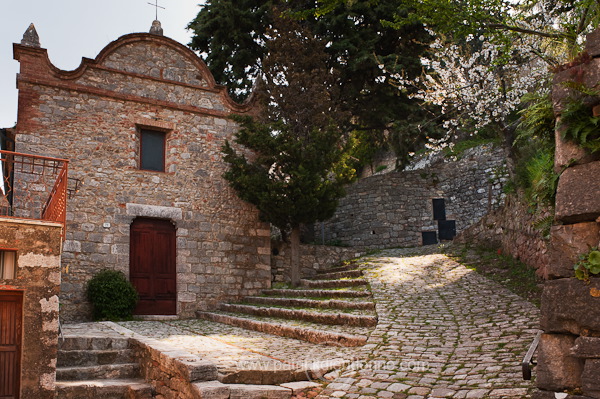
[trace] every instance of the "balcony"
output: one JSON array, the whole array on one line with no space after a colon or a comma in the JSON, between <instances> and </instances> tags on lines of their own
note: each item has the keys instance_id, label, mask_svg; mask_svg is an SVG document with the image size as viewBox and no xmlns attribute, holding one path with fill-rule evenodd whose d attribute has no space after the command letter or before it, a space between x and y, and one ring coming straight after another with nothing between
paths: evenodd
<instances>
[{"instance_id":1,"label":"balcony","mask_svg":"<svg viewBox=\"0 0 600 399\"><path fill-rule=\"evenodd\" d=\"M68 192L68 160L45 157L0 150L0 216L24 219L39 220L59 223L63 225L63 238L65 237L66 217L66 207Z\"/></svg>"}]
</instances>

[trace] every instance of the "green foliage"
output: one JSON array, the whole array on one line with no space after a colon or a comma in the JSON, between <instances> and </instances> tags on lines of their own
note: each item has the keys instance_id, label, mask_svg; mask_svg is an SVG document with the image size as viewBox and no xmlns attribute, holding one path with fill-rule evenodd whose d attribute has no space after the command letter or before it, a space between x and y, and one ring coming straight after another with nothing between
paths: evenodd
<instances>
[{"instance_id":1,"label":"green foliage","mask_svg":"<svg viewBox=\"0 0 600 399\"><path fill-rule=\"evenodd\" d=\"M452 156L460 158L464 152L470 149L483 145L499 145L501 140L500 137L496 137L488 138L479 136L475 136L466 140L462 140L457 142L451 147L445 147L444 152L445 156L450 157Z\"/></svg>"},{"instance_id":2,"label":"green foliage","mask_svg":"<svg viewBox=\"0 0 600 399\"><path fill-rule=\"evenodd\" d=\"M551 145L554 139L555 118L552 101L550 93L534 92L524 96L522 100L526 107L519 112L521 120L518 126L516 139L515 140L515 145L523 144L531 140L537 140L549 145Z\"/></svg>"},{"instance_id":3,"label":"green foliage","mask_svg":"<svg viewBox=\"0 0 600 399\"><path fill-rule=\"evenodd\" d=\"M138 301L138 295L135 289L122 272L113 270L106 269L101 271L90 280L87 285L87 296L93 307L93 316L95 320L111 320L115 321L122 320L130 320L132 317L132 313Z\"/></svg>"},{"instance_id":4,"label":"green foliage","mask_svg":"<svg viewBox=\"0 0 600 399\"><path fill-rule=\"evenodd\" d=\"M391 0L364 0L313 2L296 1L210 0L188 26L195 33L190 46L204 55L208 66L218 83L226 85L235 99L242 100L249 96L256 78L264 68L264 60L270 54L268 32L282 15L292 15L301 20L300 26L309 30L325 45L326 64L336 76L335 86L338 92L335 97L339 111L350 114L345 124L340 126L347 132L355 132L357 146L353 156L358 162L357 167L369 164L377 151L387 144L388 137L403 161L429 133L418 128L428 115L418 100L410 98L410 93L389 84L391 75L401 75L409 79L420 75L422 67L420 57L427 49L430 36L419 22L405 24L401 27L385 26L382 21L397 13L407 15L403 1Z\"/></svg>"},{"instance_id":5,"label":"green foliage","mask_svg":"<svg viewBox=\"0 0 600 399\"><path fill-rule=\"evenodd\" d=\"M386 169L387 169L387 165L380 165L376 167L375 172L376 173L380 172Z\"/></svg>"},{"instance_id":6,"label":"green foliage","mask_svg":"<svg viewBox=\"0 0 600 399\"><path fill-rule=\"evenodd\" d=\"M189 23L188 28L194 32L190 45L191 48L202 52L208 66L217 82L227 85L230 94L236 101L242 101L247 98L256 78L260 71L260 62L266 53L266 49L264 45L266 41L265 33L269 23L272 2L261 0L208 0L204 6L193 21Z\"/></svg>"},{"instance_id":7,"label":"green foliage","mask_svg":"<svg viewBox=\"0 0 600 399\"><path fill-rule=\"evenodd\" d=\"M355 172L347 155L347 143L338 118L345 119L344 113L333 100L337 88L332 81L335 77L325 63L324 44L306 28L287 18L275 20L275 29L270 31L269 56L263 62L264 84L259 96L264 112L257 118L242 116L233 117L241 126L235 138L235 143L253 152L255 156L247 157L245 153L226 142L222 150L230 169L223 175L242 199L255 205L260 212L262 220L272 223L284 232L306 223L325 220L333 215L340 197L344 195L344 185L354 178Z\"/></svg>"},{"instance_id":8,"label":"green foliage","mask_svg":"<svg viewBox=\"0 0 600 399\"><path fill-rule=\"evenodd\" d=\"M524 190L526 200L532 210L536 212L546 207L553 207L559 175L554 172L554 125L555 121L550 94L544 93L531 93L523 99L527 107L520 111L521 121L517 128L517 134L513 146L515 162L515 185ZM544 222L539 226L545 226Z\"/></svg>"},{"instance_id":9,"label":"green foliage","mask_svg":"<svg viewBox=\"0 0 600 399\"><path fill-rule=\"evenodd\" d=\"M589 282L591 276L594 276L600 274L600 252L597 247L591 249L587 253L579 255L579 261L575 264L574 268L575 272L575 277L579 279L584 281Z\"/></svg>"},{"instance_id":10,"label":"green foliage","mask_svg":"<svg viewBox=\"0 0 600 399\"><path fill-rule=\"evenodd\" d=\"M555 196L559 175L554 172L554 152L541 149L531 158L525 162L525 175L528 183L525 192L531 206L538 204L543 204L551 206L555 203Z\"/></svg>"},{"instance_id":11,"label":"green foliage","mask_svg":"<svg viewBox=\"0 0 600 399\"><path fill-rule=\"evenodd\" d=\"M567 104L561 115L560 124L563 138L570 140L593 153L600 151L600 117L594 117L592 111L592 106L581 100L572 99Z\"/></svg>"}]
</instances>

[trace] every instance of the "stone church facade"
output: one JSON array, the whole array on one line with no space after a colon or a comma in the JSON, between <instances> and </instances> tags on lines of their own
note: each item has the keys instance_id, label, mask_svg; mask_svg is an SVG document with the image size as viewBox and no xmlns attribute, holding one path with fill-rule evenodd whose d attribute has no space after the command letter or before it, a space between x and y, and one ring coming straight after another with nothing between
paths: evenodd
<instances>
[{"instance_id":1,"label":"stone church facade","mask_svg":"<svg viewBox=\"0 0 600 399\"><path fill-rule=\"evenodd\" d=\"M20 62L18 123L15 132L15 151L46 156L68 159L71 188L78 187L68 201L66 235L62 254L61 319L70 321L89 320L91 308L85 297L86 282L99 271L107 268L123 271L137 287L142 299L136 313L190 318L198 309L207 309L219 302L253 294L270 286L270 226L259 221L257 209L239 199L221 176L226 169L220 149L226 139L231 140L237 128L229 115L251 113L251 104L237 104L230 99L225 88L217 85L205 64L187 47L162 35L162 30L153 28L153 33L140 33L125 35L107 45L95 59L84 59L75 71L63 71L53 66L32 25L21 43L14 45L14 58Z\"/></svg>"}]
</instances>

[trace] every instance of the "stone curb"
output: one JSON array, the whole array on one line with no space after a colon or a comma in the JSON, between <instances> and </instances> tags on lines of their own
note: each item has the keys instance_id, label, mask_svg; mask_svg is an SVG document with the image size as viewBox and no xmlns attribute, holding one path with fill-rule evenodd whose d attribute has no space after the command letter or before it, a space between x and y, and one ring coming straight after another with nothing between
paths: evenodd
<instances>
[{"instance_id":1,"label":"stone curb","mask_svg":"<svg viewBox=\"0 0 600 399\"><path fill-rule=\"evenodd\" d=\"M244 302L251 304L256 304L282 306L319 308L334 309L347 309L370 310L375 310L375 302L359 301L329 300L321 300L303 299L289 298L267 297L245 297Z\"/></svg>"},{"instance_id":2,"label":"stone curb","mask_svg":"<svg viewBox=\"0 0 600 399\"><path fill-rule=\"evenodd\" d=\"M266 295L273 295L289 297L329 297L342 298L344 297L349 298L370 297L372 296L370 292L366 291L338 290L305 290L283 289L271 289L269 290L263 290L262 293Z\"/></svg>"},{"instance_id":3,"label":"stone curb","mask_svg":"<svg viewBox=\"0 0 600 399\"><path fill-rule=\"evenodd\" d=\"M209 312L196 311L198 318L222 323L271 334L281 336L298 339L317 344L325 343L351 347L354 346L362 346L366 344L367 336L362 336L338 333L334 333L313 329L289 326L283 324L262 322L243 318Z\"/></svg>"},{"instance_id":4,"label":"stone curb","mask_svg":"<svg viewBox=\"0 0 600 399\"><path fill-rule=\"evenodd\" d=\"M377 325L377 317L365 315L357 315L341 313L326 313L312 312L308 311L268 307L260 307L248 305L232 304L220 304L219 309L226 312L240 313L257 316L276 317L295 320L301 320L323 324L368 327L373 327Z\"/></svg>"}]
</instances>

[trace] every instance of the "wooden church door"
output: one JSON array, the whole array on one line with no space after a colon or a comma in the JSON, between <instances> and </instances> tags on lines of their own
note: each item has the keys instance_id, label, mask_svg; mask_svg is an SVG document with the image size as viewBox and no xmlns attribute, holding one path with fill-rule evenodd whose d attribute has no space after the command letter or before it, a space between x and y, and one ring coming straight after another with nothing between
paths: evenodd
<instances>
[{"instance_id":1,"label":"wooden church door","mask_svg":"<svg viewBox=\"0 0 600 399\"><path fill-rule=\"evenodd\" d=\"M20 392L20 376L21 372L20 368L22 329L22 293L18 292L0 292L0 399L18 399Z\"/></svg>"},{"instance_id":2,"label":"wooden church door","mask_svg":"<svg viewBox=\"0 0 600 399\"><path fill-rule=\"evenodd\" d=\"M139 301L134 313L140 315L175 315L177 302L176 283L176 229L170 221L154 219L136 218L131 226L130 234L130 280L139 294Z\"/></svg>"}]
</instances>

